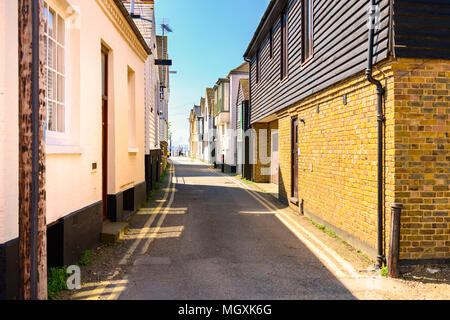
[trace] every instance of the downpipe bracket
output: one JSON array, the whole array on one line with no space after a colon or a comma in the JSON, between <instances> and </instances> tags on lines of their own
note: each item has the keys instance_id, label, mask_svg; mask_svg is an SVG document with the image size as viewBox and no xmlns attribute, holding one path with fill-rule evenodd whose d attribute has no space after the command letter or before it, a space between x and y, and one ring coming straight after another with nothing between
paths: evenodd
<instances>
[{"instance_id":1,"label":"downpipe bracket","mask_svg":"<svg viewBox=\"0 0 450 320\"><path fill-rule=\"evenodd\" d=\"M379 122L383 122L383 124L386 120L386 118L384 114L378 114L377 117L377 121Z\"/></svg>"}]
</instances>

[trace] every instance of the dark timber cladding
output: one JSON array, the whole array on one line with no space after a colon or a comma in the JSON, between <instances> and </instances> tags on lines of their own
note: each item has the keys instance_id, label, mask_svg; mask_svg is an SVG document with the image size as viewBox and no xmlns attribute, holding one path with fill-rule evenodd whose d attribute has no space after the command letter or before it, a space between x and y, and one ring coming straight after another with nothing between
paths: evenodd
<instances>
[{"instance_id":1,"label":"dark timber cladding","mask_svg":"<svg viewBox=\"0 0 450 320\"><path fill-rule=\"evenodd\" d=\"M365 69L367 65L368 7L370 2L366 0L337 0L333 1L325 0L313 0L313 40L313 57L302 65L302 29L302 0L278 0L270 3L265 15L244 57L251 59L251 79L255 79L256 73L256 56L259 51L260 65L260 72L258 84L251 80L251 123L255 123L284 108L312 94ZM375 41L374 64L388 56L389 22L390 0L382 0L380 4L380 26L375 35ZM280 20L281 12L287 7L288 17L288 65L287 76L282 82L280 78L281 58L281 41ZM273 57L270 59L270 43L269 39L271 26L273 30Z\"/></svg>"},{"instance_id":2,"label":"dark timber cladding","mask_svg":"<svg viewBox=\"0 0 450 320\"><path fill-rule=\"evenodd\" d=\"M394 48L397 57L424 58L450 59L450 0L394 0L393 5L395 43Z\"/></svg>"}]
</instances>

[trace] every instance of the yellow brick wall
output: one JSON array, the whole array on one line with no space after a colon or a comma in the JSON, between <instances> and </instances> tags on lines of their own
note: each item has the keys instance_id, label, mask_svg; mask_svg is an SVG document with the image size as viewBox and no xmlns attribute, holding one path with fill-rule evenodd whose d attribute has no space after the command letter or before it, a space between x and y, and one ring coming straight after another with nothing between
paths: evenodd
<instances>
[{"instance_id":1,"label":"yellow brick wall","mask_svg":"<svg viewBox=\"0 0 450 320\"><path fill-rule=\"evenodd\" d=\"M299 202L304 201L304 210L316 216L373 248L377 246L377 130L376 87L368 83L363 73L318 94L309 97L289 109L279 113L280 137L280 171L282 184L280 188L280 198L286 202L291 195L291 119L295 116L305 120L305 124L299 121L299 146L300 150L298 180ZM385 166L386 184L386 226L388 228L390 205L393 201L393 144L386 140ZM386 104L387 111L392 108L393 79L390 68L390 61L378 67L385 73L375 72L376 77L386 82L388 89ZM394 121L392 117L387 117L386 128L386 137L393 137ZM343 95L347 94L347 103L345 106Z\"/></svg>"},{"instance_id":2,"label":"yellow brick wall","mask_svg":"<svg viewBox=\"0 0 450 320\"><path fill-rule=\"evenodd\" d=\"M393 64L395 99L395 116L396 120L395 139L396 156L395 160L396 174L396 189L395 193L396 201L404 203L401 234L401 256L407 259L430 258L450 258L450 192L449 188L450 176L450 61L410 59L400 59Z\"/></svg>"},{"instance_id":3,"label":"yellow brick wall","mask_svg":"<svg viewBox=\"0 0 450 320\"><path fill-rule=\"evenodd\" d=\"M450 196L450 121L449 94L450 62L401 59L379 63L374 70L374 74L387 88L384 105L386 120L384 132L385 220L385 246L388 250L391 205L395 202L404 204L401 234L401 259L450 258L450 226L449 222ZM376 87L368 83L365 74L361 73L330 88L301 101L293 106L278 113L280 145L280 200L287 202L291 192L291 120L295 115L306 123L299 122L299 201L304 201L305 214L311 213L333 226L373 249L369 254L373 256L377 245L377 134ZM343 94L347 94L347 106L343 102Z\"/></svg>"}]
</instances>

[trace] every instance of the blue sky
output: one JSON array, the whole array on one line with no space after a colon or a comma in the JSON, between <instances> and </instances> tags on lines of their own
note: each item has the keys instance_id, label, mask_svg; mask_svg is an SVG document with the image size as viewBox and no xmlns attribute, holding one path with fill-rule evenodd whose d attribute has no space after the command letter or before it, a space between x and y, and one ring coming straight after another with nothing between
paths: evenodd
<instances>
[{"instance_id":1,"label":"blue sky","mask_svg":"<svg viewBox=\"0 0 450 320\"><path fill-rule=\"evenodd\" d=\"M169 55L173 62L171 70L177 71L177 75L171 75L171 92L169 106L169 119L173 136L172 142L173 146L188 144L189 134L189 112L194 103L198 105L201 97L205 97L205 89L214 85L218 78L226 76L230 70L244 62L243 55L268 4L269 0L155 0L155 11L157 24L161 23L163 19L170 25L174 32L169 35ZM159 26L156 30L161 33Z\"/></svg>"}]
</instances>

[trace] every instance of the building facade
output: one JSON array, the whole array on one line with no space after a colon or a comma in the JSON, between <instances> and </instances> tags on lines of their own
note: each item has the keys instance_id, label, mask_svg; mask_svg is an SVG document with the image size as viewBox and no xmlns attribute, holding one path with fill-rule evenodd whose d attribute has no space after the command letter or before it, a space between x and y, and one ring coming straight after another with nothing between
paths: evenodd
<instances>
[{"instance_id":1,"label":"building facade","mask_svg":"<svg viewBox=\"0 0 450 320\"><path fill-rule=\"evenodd\" d=\"M215 142L214 144L215 136L215 129L213 113L214 107L214 92L212 88L207 88L206 91L205 105L204 126L205 130L204 135L204 156L203 160L209 164L213 164L215 160Z\"/></svg>"},{"instance_id":2,"label":"building facade","mask_svg":"<svg viewBox=\"0 0 450 320\"><path fill-rule=\"evenodd\" d=\"M144 65L151 51L120 0L81 1L45 0L44 18L47 22L45 31L46 51L46 104L47 108L46 131L46 209L48 254L48 267L73 264L79 259L84 251L93 247L99 242L104 220L121 221L127 211L135 210L146 198L144 163L144 109L145 104ZM16 298L18 294L18 198L18 35L18 14L17 1L1 1L0 6L0 105L0 129L4 138L0 140L0 298Z\"/></svg>"},{"instance_id":3,"label":"building facade","mask_svg":"<svg viewBox=\"0 0 450 320\"><path fill-rule=\"evenodd\" d=\"M194 106L190 113L190 147L191 151L190 156L196 159L203 160L204 152L204 138L205 128L204 121L205 103L205 99L201 97L201 104L198 106Z\"/></svg>"},{"instance_id":4,"label":"building facade","mask_svg":"<svg viewBox=\"0 0 450 320\"><path fill-rule=\"evenodd\" d=\"M239 86L236 104L236 119L237 163L237 174L248 180L252 180L252 166L253 153L251 149L253 135L250 128L249 92L249 80L244 78L239 80Z\"/></svg>"},{"instance_id":5,"label":"building facade","mask_svg":"<svg viewBox=\"0 0 450 320\"><path fill-rule=\"evenodd\" d=\"M334 230L340 236L379 260L384 260L390 233L389 228L391 207L395 202L403 205L401 225L401 263L430 262L446 262L450 257L450 201L449 178L450 143L449 136L449 100L450 42L444 35L447 31L442 23L450 7L442 2L432 5L426 1L383 0L369 9L370 1L341 1L325 2L309 0L272 0L245 54L245 58L251 62L250 83L250 120L257 137L258 155L254 168L253 180L266 182L276 179L271 168L274 160L279 161L278 179L280 200L302 213ZM278 130L278 138L271 138L273 130ZM275 149L278 153L277 159L272 157ZM277 149L272 144L277 140Z\"/></svg>"},{"instance_id":6,"label":"building facade","mask_svg":"<svg viewBox=\"0 0 450 320\"><path fill-rule=\"evenodd\" d=\"M237 133L236 129L237 125L237 119L236 102L238 98L238 93L241 79L248 79L249 69L249 64L245 62L243 64L236 68L230 71L227 77L229 81L229 109L230 121L226 128L228 133L226 137L229 148L226 153L225 159L225 163L227 171L234 173L236 173L238 164L237 141Z\"/></svg>"},{"instance_id":7,"label":"building facade","mask_svg":"<svg viewBox=\"0 0 450 320\"><path fill-rule=\"evenodd\" d=\"M158 65L159 73L159 138L161 150L161 173L167 166L168 161L169 143L169 113L168 108L170 93L170 67L167 65ZM156 36L157 44L158 59L161 60L168 61L169 58L168 53L168 40L167 36Z\"/></svg>"},{"instance_id":8,"label":"building facade","mask_svg":"<svg viewBox=\"0 0 450 320\"><path fill-rule=\"evenodd\" d=\"M135 0L133 12L136 17L133 20L152 52L147 59L145 66L145 156L145 169L147 194L150 194L153 189L160 178L161 172L161 165L162 155L160 141L160 115L159 110L162 109L159 91L160 91L160 76L159 67L154 63L158 58L157 49L157 41L156 30L154 1ZM122 0L127 10L131 13L131 0Z\"/></svg>"}]
</instances>

